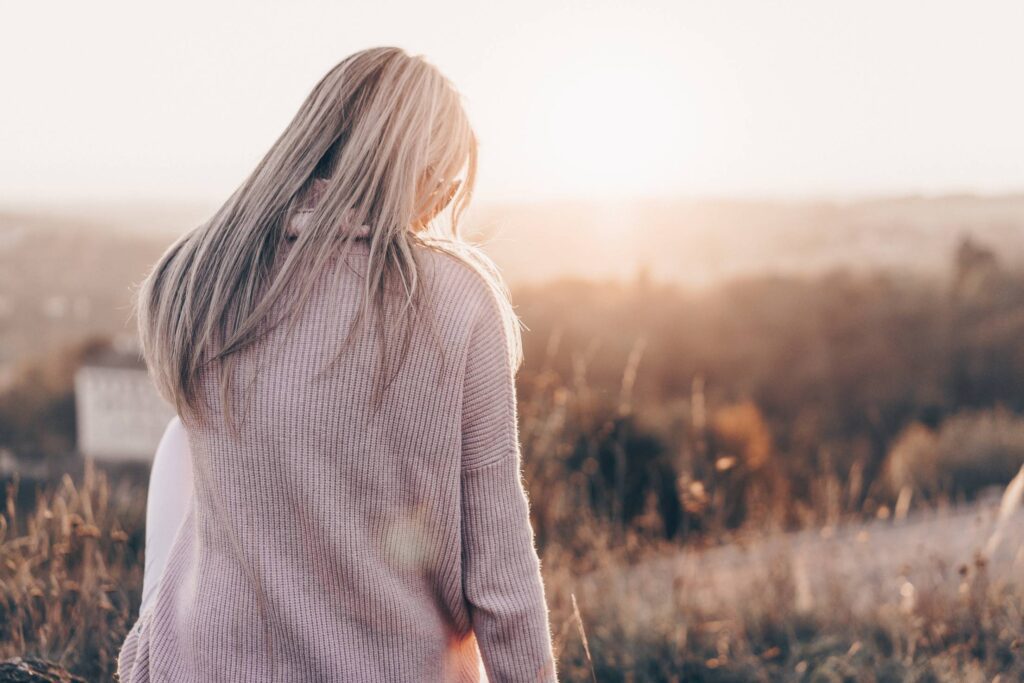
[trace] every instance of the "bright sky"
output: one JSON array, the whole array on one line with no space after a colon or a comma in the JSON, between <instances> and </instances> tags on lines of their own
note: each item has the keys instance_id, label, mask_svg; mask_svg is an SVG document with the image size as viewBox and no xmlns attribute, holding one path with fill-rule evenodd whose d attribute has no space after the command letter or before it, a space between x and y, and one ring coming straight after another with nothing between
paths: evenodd
<instances>
[{"instance_id":1,"label":"bright sky","mask_svg":"<svg viewBox=\"0 0 1024 683\"><path fill-rule=\"evenodd\" d=\"M479 0L268 1L180 0L173 3L111 2L5 2L0 42L0 200L151 198L221 201L238 185L282 130L319 77L344 56L364 47L388 44L426 55L463 91L482 144L481 199L595 198L675 195L844 196L885 193L1024 190L1024 4L1018 0L943 1L685 0L483 2Z\"/></svg>"}]
</instances>

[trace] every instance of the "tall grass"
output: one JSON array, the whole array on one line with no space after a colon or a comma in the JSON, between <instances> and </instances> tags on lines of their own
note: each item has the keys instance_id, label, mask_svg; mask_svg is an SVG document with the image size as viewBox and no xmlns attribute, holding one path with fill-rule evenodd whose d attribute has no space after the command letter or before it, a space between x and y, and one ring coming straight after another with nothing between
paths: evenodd
<instances>
[{"instance_id":1,"label":"tall grass","mask_svg":"<svg viewBox=\"0 0 1024 683\"><path fill-rule=\"evenodd\" d=\"M58 483L40 491L31 509L18 510L18 480L7 483L6 508L0 519L0 658L32 654L64 665L89 680L110 680L114 669L117 650L133 619L139 603L143 566L144 490L112 491L106 475L89 465L78 483L66 476Z\"/></svg>"},{"instance_id":2,"label":"tall grass","mask_svg":"<svg viewBox=\"0 0 1024 683\"><path fill-rule=\"evenodd\" d=\"M552 386L523 405L524 458L540 545L560 669L565 681L755 680L831 681L974 680L1017 680L1024 675L1024 560L1016 518L1020 485L1012 488L1000 522L1001 543L987 555L943 556L930 552L889 567L856 560L890 552L903 541L886 536L902 529L916 538L908 520L845 521L798 534L780 534L777 527L749 522L735 529L722 528L714 540L694 535L686 545L666 537L654 503L638 509L603 504L606 485L590 486L586 474L565 477L557 455L588 457L608 451L607 463L616 464L615 447L629 454L638 437L614 426L630 414L618 393L609 416L582 381L577 387ZM127 480L113 487L107 474L88 465L80 481L67 477L40 491L33 505L18 507L14 483L8 487L6 509L0 519L0 657L31 654L57 661L88 680L111 680L117 649L138 609L143 563L144 488ZM612 466L607 487L633 486ZM821 561L845 553L855 559L841 562ZM715 505L715 483L708 482L709 505ZM949 533L962 533L953 519ZM989 537L982 529L978 547Z\"/></svg>"},{"instance_id":3,"label":"tall grass","mask_svg":"<svg viewBox=\"0 0 1024 683\"><path fill-rule=\"evenodd\" d=\"M695 381L688 400L668 405L644 405L631 395L639 358L634 351L625 364L620 391L601 392L587 382L586 364L578 358L571 379L561 379L549 364L530 379L522 409L525 461L562 672L566 680L635 681L909 681L1024 680L1024 525L1020 511L1024 473L1007 487L1001 506L982 504L961 509L953 506L952 489L935 489L925 505L909 483L888 498L880 480L871 483L857 467L842 473L825 460L815 471L803 472L813 495L794 500L775 467L779 454L761 412L750 402L718 404L705 395L703 381ZM1004 443L1003 430L984 430L990 420L982 414L957 462L959 467L989 469L989 443ZM677 524L671 529L663 497L679 501ZM954 418L946 432L960 433L965 418ZM1000 414L1000 424L1017 419Z\"/></svg>"},{"instance_id":4,"label":"tall grass","mask_svg":"<svg viewBox=\"0 0 1024 683\"><path fill-rule=\"evenodd\" d=\"M1024 427L1019 340L1023 328L1024 276L998 275L982 292L943 292L932 284L884 276L860 280L838 274L818 281L754 280L698 296L656 286L628 287L569 284L521 294L524 317L532 328L520 385L523 461L562 675L572 681L961 681L1024 680L1024 524L1020 511L1024 474L1018 475L999 506L986 500L984 487L1002 488L1024 462ZM81 476L65 476L38 489L9 484L0 514L0 656L37 655L60 662L89 680L111 680L116 651L137 612L143 568L145 484L87 466ZM63 466L73 434L69 372L46 369L74 367L44 359L17 375L0 400L0 445Z\"/></svg>"}]
</instances>

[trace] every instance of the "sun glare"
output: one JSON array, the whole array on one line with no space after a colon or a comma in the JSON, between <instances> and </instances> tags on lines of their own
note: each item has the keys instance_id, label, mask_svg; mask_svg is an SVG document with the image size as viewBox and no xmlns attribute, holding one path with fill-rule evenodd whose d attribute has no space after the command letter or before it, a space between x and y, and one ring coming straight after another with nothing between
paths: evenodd
<instances>
[{"instance_id":1,"label":"sun glare","mask_svg":"<svg viewBox=\"0 0 1024 683\"><path fill-rule=\"evenodd\" d=\"M681 176L680 169L697 150L699 126L693 104L686 101L686 88L680 77L659 64L592 64L574 70L554 70L542 85L543 91L537 101L545 103L536 113L533 123L539 149L546 150L545 159L576 194L595 199L616 199L673 190L671 183Z\"/></svg>"}]
</instances>

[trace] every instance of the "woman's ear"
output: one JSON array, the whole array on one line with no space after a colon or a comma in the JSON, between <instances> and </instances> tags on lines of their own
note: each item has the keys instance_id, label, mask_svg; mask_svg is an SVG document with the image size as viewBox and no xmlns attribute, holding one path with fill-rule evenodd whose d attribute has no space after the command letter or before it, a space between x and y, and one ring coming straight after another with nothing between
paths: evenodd
<instances>
[{"instance_id":1,"label":"woman's ear","mask_svg":"<svg viewBox=\"0 0 1024 683\"><path fill-rule=\"evenodd\" d=\"M462 181L460 180L455 180L449 187L442 200L439 204L437 210L434 215L435 216L446 208L451 202L460 188Z\"/></svg>"},{"instance_id":2,"label":"woman's ear","mask_svg":"<svg viewBox=\"0 0 1024 683\"><path fill-rule=\"evenodd\" d=\"M432 208L421 215L417 222L419 228L424 228L439 214L450 204L461 185L462 180L455 180L437 201L433 204Z\"/></svg>"}]
</instances>

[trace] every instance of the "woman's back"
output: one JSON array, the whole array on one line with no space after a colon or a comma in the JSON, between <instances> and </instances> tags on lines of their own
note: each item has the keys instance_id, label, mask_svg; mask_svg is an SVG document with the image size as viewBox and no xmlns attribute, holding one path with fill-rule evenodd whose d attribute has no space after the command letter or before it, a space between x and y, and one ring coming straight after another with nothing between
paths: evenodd
<instances>
[{"instance_id":1,"label":"woman's back","mask_svg":"<svg viewBox=\"0 0 1024 683\"><path fill-rule=\"evenodd\" d=\"M432 305L412 329L407 355L376 409L372 401L381 352L372 322L365 319L333 365L359 312L369 245L355 240L346 259L330 262L290 328L284 324L241 352L227 393L238 429L227 426L216 369L200 376L201 419L184 417L195 468L195 497L175 542L158 593L127 638L119 661L123 681L478 681L481 653L492 680L553 680L555 676L543 590L520 477L512 365L502 319L491 291L473 270L453 257L418 246L422 283Z\"/></svg>"}]
</instances>

